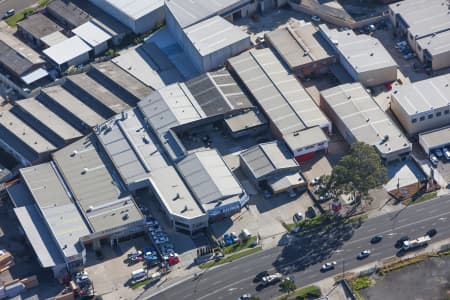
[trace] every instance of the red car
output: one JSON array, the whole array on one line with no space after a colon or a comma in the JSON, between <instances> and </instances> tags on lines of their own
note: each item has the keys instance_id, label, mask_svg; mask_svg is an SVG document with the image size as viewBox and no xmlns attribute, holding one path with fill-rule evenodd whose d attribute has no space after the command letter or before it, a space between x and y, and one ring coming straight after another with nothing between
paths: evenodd
<instances>
[{"instance_id":1,"label":"red car","mask_svg":"<svg viewBox=\"0 0 450 300\"><path fill-rule=\"evenodd\" d=\"M385 85L387 89L388 90L392 90L392 83L391 82L387 82Z\"/></svg>"},{"instance_id":2,"label":"red car","mask_svg":"<svg viewBox=\"0 0 450 300\"><path fill-rule=\"evenodd\" d=\"M167 261L168 261L169 266L172 266L180 262L180 261L179 257L175 257L177 256L173 257L169 257Z\"/></svg>"}]
</instances>

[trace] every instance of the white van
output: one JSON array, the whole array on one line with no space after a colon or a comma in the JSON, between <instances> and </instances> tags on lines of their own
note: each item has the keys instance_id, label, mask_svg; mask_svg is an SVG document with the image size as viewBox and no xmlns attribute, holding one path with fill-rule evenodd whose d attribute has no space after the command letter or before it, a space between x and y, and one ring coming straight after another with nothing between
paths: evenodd
<instances>
[{"instance_id":1,"label":"white van","mask_svg":"<svg viewBox=\"0 0 450 300\"><path fill-rule=\"evenodd\" d=\"M147 271L141 268L141 269L136 270L131 273L131 283L134 284L136 283L144 280L147 279Z\"/></svg>"},{"instance_id":2,"label":"white van","mask_svg":"<svg viewBox=\"0 0 450 300\"><path fill-rule=\"evenodd\" d=\"M242 238L245 240L249 239L252 236L248 229L242 229L241 234Z\"/></svg>"}]
</instances>

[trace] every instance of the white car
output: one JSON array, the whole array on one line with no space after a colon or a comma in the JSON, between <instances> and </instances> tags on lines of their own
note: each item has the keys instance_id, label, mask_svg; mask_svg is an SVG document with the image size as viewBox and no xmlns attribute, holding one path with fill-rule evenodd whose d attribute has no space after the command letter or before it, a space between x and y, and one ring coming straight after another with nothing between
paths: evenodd
<instances>
[{"instance_id":1,"label":"white car","mask_svg":"<svg viewBox=\"0 0 450 300\"><path fill-rule=\"evenodd\" d=\"M313 16L311 17L312 21L316 22L320 22L321 20L322 19L318 16Z\"/></svg>"},{"instance_id":2,"label":"white car","mask_svg":"<svg viewBox=\"0 0 450 300\"><path fill-rule=\"evenodd\" d=\"M282 276L282 274L278 273L274 273L274 274L266 276L262 278L262 283L265 285L273 284L281 280Z\"/></svg>"},{"instance_id":3,"label":"white car","mask_svg":"<svg viewBox=\"0 0 450 300\"><path fill-rule=\"evenodd\" d=\"M357 257L359 259L363 259L367 257L371 254L371 251L369 250L365 250L361 252L360 252Z\"/></svg>"},{"instance_id":4,"label":"white car","mask_svg":"<svg viewBox=\"0 0 450 300\"><path fill-rule=\"evenodd\" d=\"M322 264L321 270L322 272L327 271L334 269L336 264L337 264L336 261L331 261L333 262L328 262L323 265Z\"/></svg>"},{"instance_id":5,"label":"white car","mask_svg":"<svg viewBox=\"0 0 450 300\"><path fill-rule=\"evenodd\" d=\"M437 157L433 154L430 154L429 158L431 163L433 163L431 164L435 166L437 165L439 161Z\"/></svg>"},{"instance_id":6,"label":"white car","mask_svg":"<svg viewBox=\"0 0 450 300\"><path fill-rule=\"evenodd\" d=\"M446 148L443 148L443 153L446 159L449 160L450 160L450 150L449 152L448 148L444 147Z\"/></svg>"},{"instance_id":7,"label":"white car","mask_svg":"<svg viewBox=\"0 0 450 300\"><path fill-rule=\"evenodd\" d=\"M299 212L298 212L294 214L293 218L295 222L300 222L303 218L302 214Z\"/></svg>"}]
</instances>

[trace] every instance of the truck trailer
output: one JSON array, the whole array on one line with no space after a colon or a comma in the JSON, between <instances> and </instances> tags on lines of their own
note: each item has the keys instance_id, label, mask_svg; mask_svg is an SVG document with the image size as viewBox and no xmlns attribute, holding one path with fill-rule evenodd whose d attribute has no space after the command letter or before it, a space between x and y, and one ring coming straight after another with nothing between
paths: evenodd
<instances>
[{"instance_id":1,"label":"truck trailer","mask_svg":"<svg viewBox=\"0 0 450 300\"><path fill-rule=\"evenodd\" d=\"M414 250L414 249L427 246L429 241L431 240L429 236L427 235L415 239L403 241L403 250L405 251Z\"/></svg>"}]
</instances>

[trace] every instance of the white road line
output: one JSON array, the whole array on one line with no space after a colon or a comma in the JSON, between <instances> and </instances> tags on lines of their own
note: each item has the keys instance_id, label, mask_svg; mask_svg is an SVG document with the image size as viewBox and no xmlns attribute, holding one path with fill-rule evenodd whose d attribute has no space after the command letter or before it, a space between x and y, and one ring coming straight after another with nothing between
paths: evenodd
<instances>
[{"instance_id":1,"label":"white road line","mask_svg":"<svg viewBox=\"0 0 450 300\"><path fill-rule=\"evenodd\" d=\"M367 232L371 232L377 230L377 228L371 228L373 229L368 229Z\"/></svg>"},{"instance_id":2,"label":"white road line","mask_svg":"<svg viewBox=\"0 0 450 300\"><path fill-rule=\"evenodd\" d=\"M416 212L419 212L425 210L425 207L421 208L416 209Z\"/></svg>"}]
</instances>

